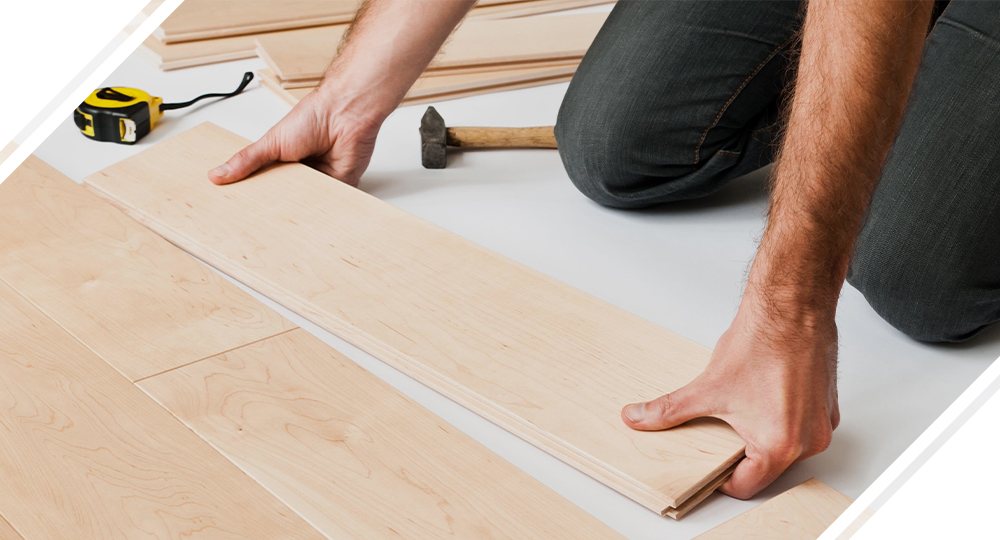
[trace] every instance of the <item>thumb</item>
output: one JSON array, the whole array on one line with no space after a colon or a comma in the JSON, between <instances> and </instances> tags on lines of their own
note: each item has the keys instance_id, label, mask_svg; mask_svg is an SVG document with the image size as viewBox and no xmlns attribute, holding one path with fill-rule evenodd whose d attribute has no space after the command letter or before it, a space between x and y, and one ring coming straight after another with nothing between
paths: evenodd
<instances>
[{"instance_id":1,"label":"thumb","mask_svg":"<svg viewBox=\"0 0 1000 540\"><path fill-rule=\"evenodd\" d=\"M224 164L211 170L208 174L211 181L218 185L230 184L244 179L268 164L278 160L280 152L268 134L256 142L248 146L236 154Z\"/></svg>"},{"instance_id":2,"label":"thumb","mask_svg":"<svg viewBox=\"0 0 1000 540\"><path fill-rule=\"evenodd\" d=\"M671 393L649 402L629 404L623 408L621 415L625 424L634 429L649 431L669 429L696 418L710 416L714 412L708 404L710 394L699 385L697 380Z\"/></svg>"}]
</instances>

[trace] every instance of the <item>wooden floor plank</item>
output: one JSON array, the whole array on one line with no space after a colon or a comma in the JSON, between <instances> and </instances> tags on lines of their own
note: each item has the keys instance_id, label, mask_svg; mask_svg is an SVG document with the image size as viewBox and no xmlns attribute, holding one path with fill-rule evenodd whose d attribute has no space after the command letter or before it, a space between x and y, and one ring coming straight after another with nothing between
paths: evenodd
<instances>
[{"instance_id":1,"label":"wooden floor plank","mask_svg":"<svg viewBox=\"0 0 1000 540\"><path fill-rule=\"evenodd\" d=\"M155 30L154 35L165 44L253 34L351 22L361 0L186 0ZM609 0L480 0L468 17L493 19L517 17L570 9L609 2Z\"/></svg>"},{"instance_id":2,"label":"wooden floor plank","mask_svg":"<svg viewBox=\"0 0 1000 540\"><path fill-rule=\"evenodd\" d=\"M0 540L23 540L23 538L9 523L6 519L0 516Z\"/></svg>"},{"instance_id":3,"label":"wooden floor plank","mask_svg":"<svg viewBox=\"0 0 1000 540\"><path fill-rule=\"evenodd\" d=\"M0 446L5 454L0 462L0 512L25 540L90 540L175 539L206 540L286 539L321 540L321 535L127 380L7 286L0 284Z\"/></svg>"},{"instance_id":4,"label":"wooden floor plank","mask_svg":"<svg viewBox=\"0 0 1000 540\"><path fill-rule=\"evenodd\" d=\"M204 124L87 178L87 183L143 223L195 255L657 512L680 505L742 457L743 441L721 421L703 419L663 432L635 432L620 420L620 408L628 402L651 399L684 385L705 369L710 350L452 234L298 163L276 166L247 181L219 188L206 181L206 173L249 142L212 124Z\"/></svg>"},{"instance_id":5,"label":"wooden floor plank","mask_svg":"<svg viewBox=\"0 0 1000 540\"><path fill-rule=\"evenodd\" d=\"M459 27L430 64L428 70L465 66L576 58L583 56L607 17L608 13L586 13L498 20L470 20ZM344 31L343 27L327 26L299 30L280 34L263 35L258 38L258 53L274 74L284 81L308 80L320 78L332 60Z\"/></svg>"},{"instance_id":6,"label":"wooden floor plank","mask_svg":"<svg viewBox=\"0 0 1000 540\"><path fill-rule=\"evenodd\" d=\"M0 279L11 285L75 336L87 336L86 345L133 381L292 329L293 325L190 257L176 257L176 248L33 156L28 158L0 187ZM89 307L97 300L104 309L122 314L111 320Z\"/></svg>"},{"instance_id":7,"label":"wooden floor plank","mask_svg":"<svg viewBox=\"0 0 1000 540\"><path fill-rule=\"evenodd\" d=\"M597 521L404 396L304 330L300 329L140 382L141 387L330 538L438 540L460 538L575 540L622 538Z\"/></svg>"},{"instance_id":8,"label":"wooden floor plank","mask_svg":"<svg viewBox=\"0 0 1000 540\"><path fill-rule=\"evenodd\" d=\"M154 32L155 37L164 43L171 43L250 34L311 26L350 22L361 0L187 0L175 9L171 14Z\"/></svg>"},{"instance_id":9,"label":"wooden floor plank","mask_svg":"<svg viewBox=\"0 0 1000 540\"><path fill-rule=\"evenodd\" d=\"M330 538L412 539L490 538L496 540L522 538L620 540L610 529L307 333L297 329L141 380L138 385L229 459ZM102 237L102 242L84 242L85 253L50 260L44 271L57 275L81 267L100 273L101 264L122 269L121 290L109 285L102 295L67 294L55 316L63 320L87 311L99 327L80 336L85 343L99 343L112 337L103 330L128 324L131 315L115 307L122 302L145 303L153 290L170 304L193 300L193 291L159 286L170 277L156 271L156 267L176 268L193 259L176 247L167 244L156 259L120 261L118 254L133 246L165 241L125 217L110 221L105 216L119 213L75 183L53 177L40 181L23 176L10 180L33 197L5 199L12 207L17 201L20 220L52 224L52 232L66 228L85 238L94 238L97 231L120 230L124 219L134 230L131 234ZM24 290L33 298L47 299L62 294L36 283ZM136 327L137 335L158 336L158 327ZM49 250L66 249L58 242L46 241ZM253 309L255 300L239 304L241 309ZM132 285L144 279L146 289ZM68 234L54 236L68 242Z\"/></svg>"},{"instance_id":10,"label":"wooden floor plank","mask_svg":"<svg viewBox=\"0 0 1000 540\"><path fill-rule=\"evenodd\" d=\"M694 540L816 540L847 508L853 501L845 495L815 479L811 479L769 500L709 531L699 536Z\"/></svg>"},{"instance_id":11,"label":"wooden floor plank","mask_svg":"<svg viewBox=\"0 0 1000 540\"><path fill-rule=\"evenodd\" d=\"M508 91L567 82L571 81L572 75L554 77L531 80L515 83L480 87L462 91L426 95L404 99L400 106L413 106L423 104L430 104L491 93ZM261 85L273 93L283 101L292 106L296 105L300 100L313 91L316 87L290 88L283 88L278 81L269 74L268 70L263 70L259 73Z\"/></svg>"}]
</instances>

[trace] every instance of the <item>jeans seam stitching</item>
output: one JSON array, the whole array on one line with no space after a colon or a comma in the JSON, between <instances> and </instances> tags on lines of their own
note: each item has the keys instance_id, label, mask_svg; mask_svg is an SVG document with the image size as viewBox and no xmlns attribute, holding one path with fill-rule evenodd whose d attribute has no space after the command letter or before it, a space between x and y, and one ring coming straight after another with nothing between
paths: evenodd
<instances>
[{"instance_id":1,"label":"jeans seam stitching","mask_svg":"<svg viewBox=\"0 0 1000 540\"><path fill-rule=\"evenodd\" d=\"M716 127L722 116L729 106L742 91L745 87L776 54L794 40L796 36L794 34L783 43L774 49L750 74L737 89L720 110L713 121L704 131L695 149L694 164L697 165L700 161L700 149L704 142L708 133L712 128Z\"/></svg>"}]
</instances>

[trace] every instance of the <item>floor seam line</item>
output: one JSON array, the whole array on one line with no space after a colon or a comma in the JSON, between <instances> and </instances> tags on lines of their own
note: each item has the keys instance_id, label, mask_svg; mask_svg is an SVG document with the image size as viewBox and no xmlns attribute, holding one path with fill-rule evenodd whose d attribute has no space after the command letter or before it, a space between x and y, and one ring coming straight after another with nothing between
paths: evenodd
<instances>
[{"instance_id":1,"label":"floor seam line","mask_svg":"<svg viewBox=\"0 0 1000 540\"><path fill-rule=\"evenodd\" d=\"M291 328L232 348L209 355L199 359L166 369L160 372L145 376L132 381L133 384L137 384L143 381L177 370L196 364L200 362L250 346L282 335L301 328L297 327Z\"/></svg>"}]
</instances>

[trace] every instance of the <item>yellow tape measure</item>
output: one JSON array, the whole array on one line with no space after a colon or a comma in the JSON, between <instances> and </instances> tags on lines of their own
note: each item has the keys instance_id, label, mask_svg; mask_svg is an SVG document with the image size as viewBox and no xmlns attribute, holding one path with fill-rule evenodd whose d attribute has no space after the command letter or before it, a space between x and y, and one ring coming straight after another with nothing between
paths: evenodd
<instances>
[{"instance_id":1,"label":"yellow tape measure","mask_svg":"<svg viewBox=\"0 0 1000 540\"><path fill-rule=\"evenodd\" d=\"M203 99L212 97L225 98L234 96L242 92L254 77L252 72L247 72L238 88L234 92L223 94L205 94L186 102L178 103L163 103L162 98L153 96L139 89L123 87L107 87L96 90L74 111L74 122L85 136L94 140L132 145L149 133L162 116L164 111L188 107Z\"/></svg>"}]
</instances>

